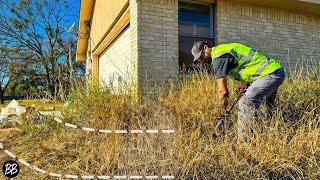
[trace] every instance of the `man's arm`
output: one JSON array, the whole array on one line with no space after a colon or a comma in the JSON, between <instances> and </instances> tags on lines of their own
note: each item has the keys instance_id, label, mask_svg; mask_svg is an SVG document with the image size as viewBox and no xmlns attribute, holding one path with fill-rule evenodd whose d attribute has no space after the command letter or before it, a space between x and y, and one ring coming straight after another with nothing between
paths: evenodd
<instances>
[{"instance_id":1,"label":"man's arm","mask_svg":"<svg viewBox=\"0 0 320 180\"><path fill-rule=\"evenodd\" d=\"M225 108L222 110L225 110L226 109L228 104L229 92L227 86L227 80L228 70L236 67L236 61L234 57L231 54L227 53L217 58L213 61L213 65L214 73L217 79L218 90L218 94L219 100L221 103L221 107Z\"/></svg>"},{"instance_id":2,"label":"man's arm","mask_svg":"<svg viewBox=\"0 0 320 180\"><path fill-rule=\"evenodd\" d=\"M222 77L217 79L218 93L218 99L220 103L221 101L221 105L224 109L222 110L225 110L226 109L228 104L229 92L227 86L227 77L225 76L226 77Z\"/></svg>"}]
</instances>

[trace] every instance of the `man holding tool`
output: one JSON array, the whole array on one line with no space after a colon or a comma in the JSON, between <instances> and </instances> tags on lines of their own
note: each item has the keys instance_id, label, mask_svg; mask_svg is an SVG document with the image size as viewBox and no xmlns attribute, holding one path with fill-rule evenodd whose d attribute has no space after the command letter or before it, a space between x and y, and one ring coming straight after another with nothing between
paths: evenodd
<instances>
[{"instance_id":1,"label":"man holding tool","mask_svg":"<svg viewBox=\"0 0 320 180\"><path fill-rule=\"evenodd\" d=\"M278 60L266 57L264 54L248 46L238 43L221 44L215 47L209 47L208 43L204 41L200 41L195 43L191 51L194 57L194 64L199 63L204 63L210 59L212 59L214 74L217 78L218 94L218 98L223 108L223 112L219 117L219 118L225 119L231 109L227 109L228 105L229 91L227 85L227 75L240 82L237 89L239 93L239 106L237 126L238 130L238 137L239 141L246 144L253 130L254 121L256 109L259 108L261 102L265 97L269 113L273 107L278 88L283 82L285 78L285 73L284 69Z\"/></svg>"}]
</instances>

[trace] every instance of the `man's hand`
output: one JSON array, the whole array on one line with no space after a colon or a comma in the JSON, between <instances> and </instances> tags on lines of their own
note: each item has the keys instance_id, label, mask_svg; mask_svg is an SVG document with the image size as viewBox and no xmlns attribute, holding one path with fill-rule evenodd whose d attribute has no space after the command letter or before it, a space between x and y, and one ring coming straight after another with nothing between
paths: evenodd
<instances>
[{"instance_id":1,"label":"man's hand","mask_svg":"<svg viewBox=\"0 0 320 180\"><path fill-rule=\"evenodd\" d=\"M222 78L217 79L218 93L218 99L221 103L223 105L223 109L225 110L228 104L229 92L227 86L227 79L226 77L222 77Z\"/></svg>"},{"instance_id":2,"label":"man's hand","mask_svg":"<svg viewBox=\"0 0 320 180\"><path fill-rule=\"evenodd\" d=\"M236 93L239 95L245 92L246 92L246 91L249 86L249 84L241 83L239 83L236 90Z\"/></svg>"}]
</instances>

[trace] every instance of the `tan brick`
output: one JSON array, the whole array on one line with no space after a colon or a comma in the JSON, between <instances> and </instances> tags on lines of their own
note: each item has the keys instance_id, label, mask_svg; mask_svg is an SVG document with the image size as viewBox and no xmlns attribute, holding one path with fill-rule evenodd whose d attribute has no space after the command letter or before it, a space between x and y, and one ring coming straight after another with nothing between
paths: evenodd
<instances>
[{"instance_id":1,"label":"tan brick","mask_svg":"<svg viewBox=\"0 0 320 180\"><path fill-rule=\"evenodd\" d=\"M136 58L138 65L137 75L139 87L141 91L148 91L152 90L152 86L156 84L160 85L164 82L171 80L176 77L178 65L177 61L175 65L171 64L168 67L168 62L172 62L173 60L178 58L178 5L177 0L130 0L130 5L133 4L130 10L136 11L131 14L138 14L129 20L136 24L129 23L137 27L130 27L138 37L136 43L138 47L135 52L132 52L132 57Z\"/></svg>"},{"instance_id":2,"label":"tan brick","mask_svg":"<svg viewBox=\"0 0 320 180\"><path fill-rule=\"evenodd\" d=\"M311 59L315 58L319 59L320 55L320 51L319 47L320 41L320 16L316 16L298 13L286 10L276 9L242 3L238 3L225 0L219 0L217 5L216 18L217 25L216 30L217 44L232 42L236 40L237 42L244 43L263 51L269 56L280 59L286 67L291 66L295 66L297 62L300 62L302 57ZM313 51L310 56L310 51ZM291 63L287 64L289 60Z\"/></svg>"}]
</instances>

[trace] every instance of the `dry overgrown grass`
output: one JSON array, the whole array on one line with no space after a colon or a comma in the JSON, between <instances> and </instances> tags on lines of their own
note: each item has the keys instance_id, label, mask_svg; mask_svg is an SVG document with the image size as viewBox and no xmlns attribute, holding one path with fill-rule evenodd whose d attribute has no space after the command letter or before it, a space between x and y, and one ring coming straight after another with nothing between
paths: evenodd
<instances>
[{"instance_id":1,"label":"dry overgrown grass","mask_svg":"<svg viewBox=\"0 0 320 180\"><path fill-rule=\"evenodd\" d=\"M179 88L172 88L168 92L160 94L156 100L137 101L127 96L118 96L92 89L75 93L73 97L74 101L72 107L65 112L66 121L86 127L92 127L102 129L176 129L175 134L135 135L106 135L69 129L58 124L50 118L39 124L28 124L23 126L20 131L9 137L4 143L13 152L29 162L52 172L85 175L173 175L178 179L320 179L320 83L319 79L303 78L298 79L290 78L281 87L278 97L278 105L272 118L264 116L264 105L259 110L259 129L247 148L243 148L236 142L236 127L234 126L222 137L214 138L214 129L215 115L218 113L215 80L209 77L191 77L182 81ZM23 167L18 179L49 179L49 176L41 175ZM234 109L231 120L236 121L236 111ZM7 159L2 153L1 162ZM234 83L229 81L231 87ZM232 94L233 99L236 94Z\"/></svg>"}]
</instances>

